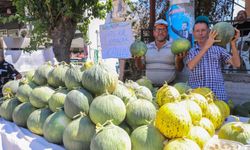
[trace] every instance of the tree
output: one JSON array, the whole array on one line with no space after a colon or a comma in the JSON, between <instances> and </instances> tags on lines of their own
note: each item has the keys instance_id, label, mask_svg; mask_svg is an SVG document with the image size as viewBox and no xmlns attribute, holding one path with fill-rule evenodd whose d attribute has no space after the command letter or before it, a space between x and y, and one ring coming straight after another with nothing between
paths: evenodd
<instances>
[{"instance_id":1,"label":"tree","mask_svg":"<svg viewBox=\"0 0 250 150\"><path fill-rule=\"evenodd\" d=\"M231 19L233 11L233 1L231 0L195 0L195 16L204 15L209 17L209 19L216 22L217 21L223 21Z\"/></svg>"},{"instance_id":2,"label":"tree","mask_svg":"<svg viewBox=\"0 0 250 150\"><path fill-rule=\"evenodd\" d=\"M78 26L85 36L87 33L89 24L91 19L96 18L103 18L106 16L106 12L110 10L112 6L111 0L107 0L106 3L102 2L98 0L13 0L13 3L17 10L16 15L20 21L26 22L33 25L31 36L31 40L30 49L37 49L39 45L44 44L47 40L52 40L53 49L56 57L58 61L63 61L70 62L70 48L73 37ZM80 25L77 23L81 23Z\"/></svg>"}]
</instances>

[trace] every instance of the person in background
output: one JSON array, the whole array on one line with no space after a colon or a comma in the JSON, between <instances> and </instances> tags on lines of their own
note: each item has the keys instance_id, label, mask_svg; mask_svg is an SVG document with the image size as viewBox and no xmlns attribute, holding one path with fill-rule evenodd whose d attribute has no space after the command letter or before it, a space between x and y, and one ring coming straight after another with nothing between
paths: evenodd
<instances>
[{"instance_id":1,"label":"person in background","mask_svg":"<svg viewBox=\"0 0 250 150\"><path fill-rule=\"evenodd\" d=\"M240 10L237 14L236 18L236 22L233 26L240 30L241 34L241 38L238 43L238 49L241 50L241 55L243 60L242 67L246 66L246 69L250 69L249 67L250 57L249 53L250 49L250 20L247 20L247 14L245 10Z\"/></svg>"},{"instance_id":2,"label":"person in background","mask_svg":"<svg viewBox=\"0 0 250 150\"><path fill-rule=\"evenodd\" d=\"M188 22L184 21L183 23L182 21L182 28L179 30L177 30L177 29L172 26L174 25L171 25L171 27L172 31L178 35L179 37L188 39L192 44L192 35L188 30Z\"/></svg>"},{"instance_id":3,"label":"person in background","mask_svg":"<svg viewBox=\"0 0 250 150\"><path fill-rule=\"evenodd\" d=\"M182 53L178 55L175 56L171 51L171 44L172 43L167 40L168 35L168 31L167 29L168 25L166 21L162 19L160 19L156 21L154 25L153 34L155 41L151 42L152 43L147 44L148 49L146 54L144 58L137 57L136 56L135 61L137 68L142 69L146 68L146 77L151 80L154 86L156 86L160 87L161 86L166 82L169 84L174 81L174 80L176 76L176 70L180 71L182 70L184 66L183 59L186 55L186 53Z\"/></svg>"},{"instance_id":4,"label":"person in background","mask_svg":"<svg viewBox=\"0 0 250 150\"><path fill-rule=\"evenodd\" d=\"M188 84L193 88L202 87L206 87L211 89L219 100L227 101L228 99L225 89L224 84L224 80L222 75L221 64L226 63L230 64L235 67L240 67L240 58L236 46L236 42L240 34L239 30L235 29L235 36L230 42L232 50L232 55L229 54L227 50L219 46L212 45L216 42L215 37L219 34L215 31L210 31L209 26L209 21L207 17L203 16L196 17L196 20L193 29L193 34L196 42L193 48L190 49L188 54L186 58L186 64L189 70L189 75Z\"/></svg>"},{"instance_id":5,"label":"person in background","mask_svg":"<svg viewBox=\"0 0 250 150\"><path fill-rule=\"evenodd\" d=\"M241 31L241 36L245 36L249 34L250 30L250 20L247 20L247 14L245 10L241 10L237 13L236 20L236 24L233 25L233 26Z\"/></svg>"},{"instance_id":6,"label":"person in background","mask_svg":"<svg viewBox=\"0 0 250 150\"><path fill-rule=\"evenodd\" d=\"M4 56L3 50L0 50L0 97L4 96L2 94L2 89L3 85L9 81L9 80L20 79L22 78L22 75L15 69L13 65L5 61Z\"/></svg>"}]
</instances>

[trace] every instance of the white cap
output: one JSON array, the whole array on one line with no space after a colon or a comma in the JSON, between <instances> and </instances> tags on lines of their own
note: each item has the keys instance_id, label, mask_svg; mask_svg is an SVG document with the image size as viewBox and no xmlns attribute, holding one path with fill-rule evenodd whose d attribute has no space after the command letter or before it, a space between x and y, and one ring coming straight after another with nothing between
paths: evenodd
<instances>
[{"instance_id":1,"label":"white cap","mask_svg":"<svg viewBox=\"0 0 250 150\"><path fill-rule=\"evenodd\" d=\"M157 20L154 24L154 26L162 24L163 25L169 26L168 25L168 24L165 20L161 19Z\"/></svg>"}]
</instances>

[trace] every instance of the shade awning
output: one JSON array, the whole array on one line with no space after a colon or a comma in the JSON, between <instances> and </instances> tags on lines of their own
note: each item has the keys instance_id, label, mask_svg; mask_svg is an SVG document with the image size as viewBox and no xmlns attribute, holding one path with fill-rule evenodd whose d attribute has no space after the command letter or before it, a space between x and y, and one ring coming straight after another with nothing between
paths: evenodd
<instances>
[{"instance_id":1,"label":"shade awning","mask_svg":"<svg viewBox=\"0 0 250 150\"><path fill-rule=\"evenodd\" d=\"M83 38L77 38L73 39L71 44L71 48L83 48L85 44L85 43Z\"/></svg>"}]
</instances>

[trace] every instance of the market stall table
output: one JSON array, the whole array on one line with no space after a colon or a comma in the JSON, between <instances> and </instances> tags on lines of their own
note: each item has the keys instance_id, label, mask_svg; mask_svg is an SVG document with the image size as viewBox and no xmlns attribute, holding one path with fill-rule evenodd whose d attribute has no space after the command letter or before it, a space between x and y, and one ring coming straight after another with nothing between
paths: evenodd
<instances>
[{"instance_id":1,"label":"market stall table","mask_svg":"<svg viewBox=\"0 0 250 150\"><path fill-rule=\"evenodd\" d=\"M18 126L14 123L9 121L7 121L2 118L0 118L0 150L53 150L64 150L64 148L62 146L51 143L50 143L47 141L41 136L34 134L27 129Z\"/></svg>"}]
</instances>

